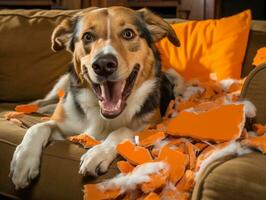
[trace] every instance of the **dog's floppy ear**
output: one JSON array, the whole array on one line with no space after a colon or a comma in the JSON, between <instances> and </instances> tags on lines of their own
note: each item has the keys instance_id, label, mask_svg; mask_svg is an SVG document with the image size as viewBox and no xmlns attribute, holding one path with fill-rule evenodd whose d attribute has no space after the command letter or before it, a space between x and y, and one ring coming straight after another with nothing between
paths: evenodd
<instances>
[{"instance_id":1,"label":"dog's floppy ear","mask_svg":"<svg viewBox=\"0 0 266 200\"><path fill-rule=\"evenodd\" d=\"M180 46L180 43L173 29L170 25L169 23L168 23L160 17L156 15L147 9L145 8L137 11L145 22L147 26L147 27L151 34L154 41L156 42L160 40L165 37L168 37L169 41L176 46Z\"/></svg>"},{"instance_id":2,"label":"dog's floppy ear","mask_svg":"<svg viewBox=\"0 0 266 200\"><path fill-rule=\"evenodd\" d=\"M63 20L54 30L52 34L52 50L57 51L67 48L66 49L73 52L74 48L73 40L74 38L74 31L76 22L78 19L76 16L71 18Z\"/></svg>"},{"instance_id":3,"label":"dog's floppy ear","mask_svg":"<svg viewBox=\"0 0 266 200\"><path fill-rule=\"evenodd\" d=\"M91 11L97 9L97 7L89 7L91 8L84 9L72 16L62 21L54 30L52 34L52 50L57 51L67 48L66 49L72 52L74 51L75 35L74 36L76 25L82 16L83 15L87 14L86 13Z\"/></svg>"}]
</instances>

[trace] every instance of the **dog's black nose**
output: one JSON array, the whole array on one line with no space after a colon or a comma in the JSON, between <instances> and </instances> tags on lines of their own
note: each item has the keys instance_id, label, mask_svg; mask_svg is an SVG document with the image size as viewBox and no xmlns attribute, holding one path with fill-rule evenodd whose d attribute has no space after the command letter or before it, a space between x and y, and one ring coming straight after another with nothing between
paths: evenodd
<instances>
[{"instance_id":1,"label":"dog's black nose","mask_svg":"<svg viewBox=\"0 0 266 200\"><path fill-rule=\"evenodd\" d=\"M107 77L117 70L118 63L117 59L114 55L110 54L100 55L92 64L92 67L95 73L100 76L104 76Z\"/></svg>"}]
</instances>

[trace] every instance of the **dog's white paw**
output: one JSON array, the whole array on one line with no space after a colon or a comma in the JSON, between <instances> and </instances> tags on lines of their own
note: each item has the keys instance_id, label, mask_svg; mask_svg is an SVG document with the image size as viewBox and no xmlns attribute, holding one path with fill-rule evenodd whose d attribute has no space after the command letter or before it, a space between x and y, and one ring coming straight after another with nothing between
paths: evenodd
<instances>
[{"instance_id":1,"label":"dog's white paw","mask_svg":"<svg viewBox=\"0 0 266 200\"><path fill-rule=\"evenodd\" d=\"M19 145L16 149L11 162L10 171L10 176L14 184L16 189L22 189L26 187L30 184L31 180L35 178L39 173L39 169L40 159L39 155L34 152L33 152L28 148L22 145Z\"/></svg>"},{"instance_id":2,"label":"dog's white paw","mask_svg":"<svg viewBox=\"0 0 266 200\"><path fill-rule=\"evenodd\" d=\"M116 156L116 151L114 147L107 147L109 146L102 144L98 144L100 145L95 146L87 151L86 153L82 155L81 160L79 173L85 175L87 174L93 176L97 176L106 172L107 172L109 166Z\"/></svg>"}]
</instances>

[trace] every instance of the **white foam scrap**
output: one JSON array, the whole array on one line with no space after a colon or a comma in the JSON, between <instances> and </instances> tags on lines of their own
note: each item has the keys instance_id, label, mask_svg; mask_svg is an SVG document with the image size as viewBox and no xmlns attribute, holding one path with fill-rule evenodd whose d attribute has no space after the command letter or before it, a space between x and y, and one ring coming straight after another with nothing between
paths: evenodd
<instances>
[{"instance_id":1,"label":"white foam scrap","mask_svg":"<svg viewBox=\"0 0 266 200\"><path fill-rule=\"evenodd\" d=\"M135 140L135 144L138 145L139 145L140 141L139 143L139 136L137 134L134 139Z\"/></svg>"},{"instance_id":2,"label":"white foam scrap","mask_svg":"<svg viewBox=\"0 0 266 200\"><path fill-rule=\"evenodd\" d=\"M240 80L232 79L225 79L220 81L219 82L219 83L223 90L227 92L232 84L234 83L238 83L239 81Z\"/></svg>"},{"instance_id":3,"label":"white foam scrap","mask_svg":"<svg viewBox=\"0 0 266 200\"><path fill-rule=\"evenodd\" d=\"M159 141L154 144L154 149L159 149L163 147L165 145L169 143L170 139L168 138L165 139L160 141Z\"/></svg>"},{"instance_id":4,"label":"white foam scrap","mask_svg":"<svg viewBox=\"0 0 266 200\"><path fill-rule=\"evenodd\" d=\"M195 94L202 94L204 92L204 88L197 86L188 86L185 90L185 92L183 94L183 100L187 100L192 96Z\"/></svg>"},{"instance_id":5,"label":"white foam scrap","mask_svg":"<svg viewBox=\"0 0 266 200\"><path fill-rule=\"evenodd\" d=\"M241 102L244 104L245 115L249 118L254 118L256 115L256 108L253 103L247 100L245 100Z\"/></svg>"},{"instance_id":6,"label":"white foam scrap","mask_svg":"<svg viewBox=\"0 0 266 200\"><path fill-rule=\"evenodd\" d=\"M248 135L252 137L257 137L258 136L256 132L252 131L248 131Z\"/></svg>"},{"instance_id":7,"label":"white foam scrap","mask_svg":"<svg viewBox=\"0 0 266 200\"><path fill-rule=\"evenodd\" d=\"M112 188L116 187L120 188L120 194L124 193L126 191L135 190L137 185L150 181L150 177L149 175L157 173L161 172L159 171L165 169L167 169L169 165L164 162L148 162L150 163L145 163L136 167L131 173L125 174L120 174L117 176L111 179L99 184L100 187L103 191Z\"/></svg>"}]
</instances>

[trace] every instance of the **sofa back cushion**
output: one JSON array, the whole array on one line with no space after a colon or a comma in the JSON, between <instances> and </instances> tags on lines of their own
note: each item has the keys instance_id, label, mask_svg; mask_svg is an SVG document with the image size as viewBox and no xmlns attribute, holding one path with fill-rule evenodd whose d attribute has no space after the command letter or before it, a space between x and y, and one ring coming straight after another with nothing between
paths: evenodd
<instances>
[{"instance_id":1,"label":"sofa back cushion","mask_svg":"<svg viewBox=\"0 0 266 200\"><path fill-rule=\"evenodd\" d=\"M33 10L2 10L0 13L0 91L0 101L18 102L23 101L30 101L44 97L46 93L50 90L60 75L64 74L68 69L68 64L71 60L70 53L63 51L54 53L51 49L51 35L54 28L59 22L74 13L76 11L55 11Z\"/></svg>"},{"instance_id":2,"label":"sofa back cushion","mask_svg":"<svg viewBox=\"0 0 266 200\"><path fill-rule=\"evenodd\" d=\"M254 68L253 64L252 66L253 60L259 48L266 47L266 21L258 20L253 20L251 25L251 29L249 37L249 40L247 48L244 62L243 67L242 73L242 77L246 77Z\"/></svg>"}]
</instances>

